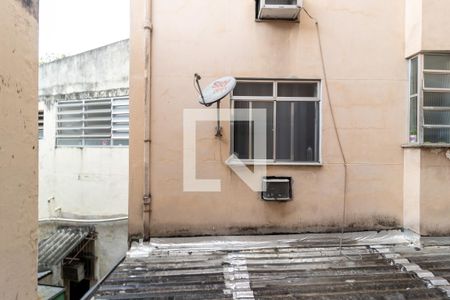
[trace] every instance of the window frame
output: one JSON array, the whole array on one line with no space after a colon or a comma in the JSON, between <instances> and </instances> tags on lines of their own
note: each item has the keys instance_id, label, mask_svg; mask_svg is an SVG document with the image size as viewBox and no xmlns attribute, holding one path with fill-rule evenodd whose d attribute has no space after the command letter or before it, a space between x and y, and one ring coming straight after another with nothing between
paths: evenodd
<instances>
[{"instance_id":1,"label":"window frame","mask_svg":"<svg viewBox=\"0 0 450 300\"><path fill-rule=\"evenodd\" d=\"M55 131L55 148L125 148L129 147L129 131L130 127L129 124L130 120L129 115L129 96L120 96L116 97L89 98L81 99L71 99L58 101L56 106ZM71 127L75 130L81 130L81 134L72 136L61 134L58 132L65 129L59 125L59 123L65 123L59 119L59 116L70 114L70 112L68 113L60 112L60 105L64 103L66 107L80 107L79 114L82 116L78 119L74 118L73 123L81 123L81 127ZM105 120L96 120L86 119L87 107L96 105L101 106L109 105L109 108L102 111L95 111L92 113L105 113L109 110L109 117L104 116ZM117 128L117 123L124 123L123 121L119 121L116 116L122 114L128 114L127 130L127 138L117 136L120 132L124 132L124 129ZM104 138L110 140L108 145L93 145L85 143L90 139L96 139L100 139ZM58 143L59 138L61 140L68 139L79 140L82 142L78 145L64 145ZM85 130L108 129L109 127L109 134L94 134L86 135ZM99 122L101 121L109 122L108 126L95 128L95 126L86 126L85 122ZM127 106L127 113L116 113L115 109L122 106ZM118 145L113 142L126 139L127 143L123 145ZM123 100L127 100L127 104L116 104ZM105 104L94 104L95 102L99 102L104 100ZM72 128L67 126L66 130L70 130ZM71 104L66 102L75 102ZM70 123L70 121L66 121L66 123Z\"/></svg>"},{"instance_id":2,"label":"window frame","mask_svg":"<svg viewBox=\"0 0 450 300\"><path fill-rule=\"evenodd\" d=\"M252 105L252 101L256 101L269 102L273 103L273 159L245 159L231 160L227 163L231 165L238 165L241 163L248 165L264 165L319 166L323 166L322 153L322 121L323 117L322 110L322 83L320 79L288 79L278 78L274 79L270 78L236 78L237 82L266 82L264 83L271 82L273 85L273 89L272 96L235 96L232 91L230 95L230 103L231 111L234 113L235 101L249 101L249 108L251 111ZM276 157L277 126L276 122L277 108L276 101L285 102L314 102L318 103L317 114L318 122L317 120L316 128L318 137L317 144L317 155L318 160L310 162L306 161L295 161L277 160ZM285 83L283 82L294 83L315 83L317 86L317 97L277 97L278 89L278 83ZM234 154L234 122L230 121L230 155ZM249 148L251 149L252 140L250 137L250 143ZM231 120L235 119L233 114ZM293 133L291 132L291 142ZM251 121L250 123L250 131L251 129Z\"/></svg>"},{"instance_id":3,"label":"window frame","mask_svg":"<svg viewBox=\"0 0 450 300\"><path fill-rule=\"evenodd\" d=\"M425 124L424 111L450 111L450 106L443 107L435 106L424 106L424 97L426 92L433 92L437 93L441 92L446 93L444 92L450 93L450 88L434 88L425 86L425 74L446 74L450 75L450 70L425 69L425 55L437 55L450 56L450 53L440 52L423 52L408 58L408 115L407 119L408 125L408 136L407 145L419 147L421 146L428 147L450 147L450 142L439 142L435 143L431 142L425 142L425 129L430 128L450 128L450 124L443 125L443 124L435 125L437 124ZM417 97L417 109L416 113L417 117L417 132L416 141L411 141L410 134L411 110L411 100L414 96ZM417 59L417 93L413 95L411 89L412 60Z\"/></svg>"}]
</instances>

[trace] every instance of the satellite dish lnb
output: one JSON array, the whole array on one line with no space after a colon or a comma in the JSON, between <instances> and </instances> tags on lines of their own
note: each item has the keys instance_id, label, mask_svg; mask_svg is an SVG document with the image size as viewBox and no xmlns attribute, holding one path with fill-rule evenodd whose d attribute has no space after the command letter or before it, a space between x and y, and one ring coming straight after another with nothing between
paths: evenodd
<instances>
[{"instance_id":1,"label":"satellite dish lnb","mask_svg":"<svg viewBox=\"0 0 450 300\"><path fill-rule=\"evenodd\" d=\"M202 78L198 74L194 74L195 78L198 89L200 96L199 102L203 105L207 106L207 107L221 100L229 94L233 90L236 85L236 79L230 76L220 78L214 81L210 84L204 89L202 90L199 84L199 80Z\"/></svg>"},{"instance_id":2,"label":"satellite dish lnb","mask_svg":"<svg viewBox=\"0 0 450 300\"><path fill-rule=\"evenodd\" d=\"M197 92L199 93L200 97L199 102L203 105L208 107L217 102L217 124L215 137L222 137L222 128L220 125L220 101L225 97L235 88L236 84L236 79L230 76L220 78L214 81L210 84L202 91L199 81L201 78L199 74L194 74Z\"/></svg>"}]
</instances>

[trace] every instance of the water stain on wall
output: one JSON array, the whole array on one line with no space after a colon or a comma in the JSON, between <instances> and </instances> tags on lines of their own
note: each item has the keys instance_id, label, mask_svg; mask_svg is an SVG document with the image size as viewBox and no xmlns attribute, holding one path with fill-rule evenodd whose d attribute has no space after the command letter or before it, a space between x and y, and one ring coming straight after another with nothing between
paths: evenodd
<instances>
[{"instance_id":1,"label":"water stain on wall","mask_svg":"<svg viewBox=\"0 0 450 300\"><path fill-rule=\"evenodd\" d=\"M38 9L39 7L38 2L40 1L36 0L17 0L20 1L23 7L37 20L38 20L39 11Z\"/></svg>"}]
</instances>

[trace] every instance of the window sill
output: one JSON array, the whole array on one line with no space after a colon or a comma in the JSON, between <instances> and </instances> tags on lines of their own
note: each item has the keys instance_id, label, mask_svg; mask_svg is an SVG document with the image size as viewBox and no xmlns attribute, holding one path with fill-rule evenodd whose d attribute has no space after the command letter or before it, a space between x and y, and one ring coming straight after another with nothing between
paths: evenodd
<instances>
[{"instance_id":1,"label":"window sill","mask_svg":"<svg viewBox=\"0 0 450 300\"><path fill-rule=\"evenodd\" d=\"M450 144L444 143L429 143L417 144L410 143L406 144L404 144L400 147L407 149L410 148L450 148Z\"/></svg>"},{"instance_id":2,"label":"window sill","mask_svg":"<svg viewBox=\"0 0 450 300\"><path fill-rule=\"evenodd\" d=\"M265 160L241 160L233 158L230 159L229 159L225 162L227 165L236 166L243 165L241 164L248 165L261 165L280 166L319 166L319 167L323 165L322 162L282 162L284 161L277 162Z\"/></svg>"}]
</instances>

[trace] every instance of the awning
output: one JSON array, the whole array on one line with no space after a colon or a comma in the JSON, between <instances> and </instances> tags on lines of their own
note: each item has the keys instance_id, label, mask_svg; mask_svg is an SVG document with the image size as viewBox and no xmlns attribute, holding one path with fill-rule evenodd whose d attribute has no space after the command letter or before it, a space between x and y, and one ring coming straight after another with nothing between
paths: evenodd
<instances>
[{"instance_id":1,"label":"awning","mask_svg":"<svg viewBox=\"0 0 450 300\"><path fill-rule=\"evenodd\" d=\"M89 235L92 230L88 227L62 227L46 239L39 241L38 252L38 273L49 269L53 266L58 264L68 255Z\"/></svg>"}]
</instances>

